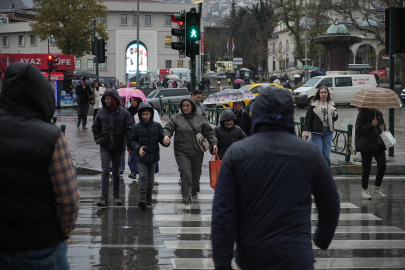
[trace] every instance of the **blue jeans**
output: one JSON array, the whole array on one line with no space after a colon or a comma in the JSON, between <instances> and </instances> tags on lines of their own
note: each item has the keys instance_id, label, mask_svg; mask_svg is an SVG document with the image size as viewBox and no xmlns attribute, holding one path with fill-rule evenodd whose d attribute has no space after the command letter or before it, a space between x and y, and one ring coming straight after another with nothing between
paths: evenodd
<instances>
[{"instance_id":1,"label":"blue jeans","mask_svg":"<svg viewBox=\"0 0 405 270\"><path fill-rule=\"evenodd\" d=\"M324 127L323 132L324 133L320 134L311 133L312 142L317 146L323 155L329 167L331 167L330 158L332 139L333 141L333 131L330 131L329 127Z\"/></svg>"},{"instance_id":2,"label":"blue jeans","mask_svg":"<svg viewBox=\"0 0 405 270\"><path fill-rule=\"evenodd\" d=\"M130 156L128 160L128 165L130 169L131 173L135 175L139 173L138 170L137 166L136 157L137 154L135 150L134 150Z\"/></svg>"},{"instance_id":3,"label":"blue jeans","mask_svg":"<svg viewBox=\"0 0 405 270\"><path fill-rule=\"evenodd\" d=\"M55 246L55 247L38 250L31 251L17 252L0 252L0 269L11 270L27 269L38 270L66 270L70 269L69 264L67 258L67 245L62 242Z\"/></svg>"}]
</instances>

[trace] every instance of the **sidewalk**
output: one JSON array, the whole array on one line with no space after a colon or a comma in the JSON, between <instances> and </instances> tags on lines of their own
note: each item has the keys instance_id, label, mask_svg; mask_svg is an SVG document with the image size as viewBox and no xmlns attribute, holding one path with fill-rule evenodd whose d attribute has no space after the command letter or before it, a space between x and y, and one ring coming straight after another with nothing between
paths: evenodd
<instances>
[{"instance_id":1,"label":"sidewalk","mask_svg":"<svg viewBox=\"0 0 405 270\"><path fill-rule=\"evenodd\" d=\"M95 144L92 131L91 132L92 117L88 117L87 129L76 128L76 123L77 119L76 112L73 108L57 109L55 114L58 116L58 125L62 124L66 124L66 136L71 154L78 174L101 174L101 163L99 153L99 147ZM344 156L331 153L331 158L332 168L331 170L334 175L360 175L362 171L361 162L361 154L351 155L351 162L347 164L344 161ZM174 157L173 148L173 143L167 148L161 146L161 159L159 163L160 174L175 176L179 175L178 168ZM387 152L387 169L386 174L397 175L405 175L405 154L402 147L395 149L395 157L389 157ZM208 163L212 156L207 150L204 157L202 172L203 175L209 175ZM126 160L125 173L130 173L127 163L128 156L126 156ZM373 162L372 170L372 174L376 174L376 169L375 162ZM167 119L162 117L162 125L166 125ZM404 136L397 136L398 140ZM354 137L353 139L353 147L354 145Z\"/></svg>"}]
</instances>

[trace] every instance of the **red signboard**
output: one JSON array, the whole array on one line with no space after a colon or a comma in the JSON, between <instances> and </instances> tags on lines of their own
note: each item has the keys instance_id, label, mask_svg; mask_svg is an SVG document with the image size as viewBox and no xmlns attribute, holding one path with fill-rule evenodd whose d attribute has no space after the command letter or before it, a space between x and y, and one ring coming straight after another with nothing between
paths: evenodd
<instances>
[{"instance_id":1,"label":"red signboard","mask_svg":"<svg viewBox=\"0 0 405 270\"><path fill-rule=\"evenodd\" d=\"M205 48L204 50L205 44L205 32L201 32L200 34L201 40L200 39L201 49L201 53L205 53Z\"/></svg>"},{"instance_id":2,"label":"red signboard","mask_svg":"<svg viewBox=\"0 0 405 270\"><path fill-rule=\"evenodd\" d=\"M374 73L378 73L376 74L380 77L387 77L386 72L385 70L377 70L373 71L369 71L370 76L371 75L374 75Z\"/></svg>"},{"instance_id":3,"label":"red signboard","mask_svg":"<svg viewBox=\"0 0 405 270\"><path fill-rule=\"evenodd\" d=\"M64 76L62 72L51 72L51 81L58 80L64 80ZM48 72L41 72L46 78L47 80L48 78Z\"/></svg>"},{"instance_id":4,"label":"red signboard","mask_svg":"<svg viewBox=\"0 0 405 270\"><path fill-rule=\"evenodd\" d=\"M4 70L12 63L17 62L28 63L32 64L41 70L47 71L48 67L47 58L48 54L0 54L0 70ZM58 56L58 66L57 71L67 70L75 70L75 62L74 55L54 54Z\"/></svg>"}]
</instances>

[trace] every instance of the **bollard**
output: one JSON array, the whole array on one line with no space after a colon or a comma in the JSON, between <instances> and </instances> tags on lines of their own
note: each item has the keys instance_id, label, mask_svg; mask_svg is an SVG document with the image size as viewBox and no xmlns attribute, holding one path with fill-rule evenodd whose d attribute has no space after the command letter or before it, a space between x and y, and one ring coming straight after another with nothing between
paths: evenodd
<instances>
[{"instance_id":1,"label":"bollard","mask_svg":"<svg viewBox=\"0 0 405 270\"><path fill-rule=\"evenodd\" d=\"M348 163L350 162L350 157L352 150L352 134L353 126L352 124L348 124L347 127L348 128L347 135L347 140L346 151L345 162Z\"/></svg>"},{"instance_id":2,"label":"bollard","mask_svg":"<svg viewBox=\"0 0 405 270\"><path fill-rule=\"evenodd\" d=\"M62 132L63 132L64 136L65 135L66 125L64 124L63 123L60 127Z\"/></svg>"},{"instance_id":3,"label":"bollard","mask_svg":"<svg viewBox=\"0 0 405 270\"><path fill-rule=\"evenodd\" d=\"M301 116L300 119L300 127L299 134L299 138L302 138L303 129L305 120L305 116Z\"/></svg>"}]
</instances>

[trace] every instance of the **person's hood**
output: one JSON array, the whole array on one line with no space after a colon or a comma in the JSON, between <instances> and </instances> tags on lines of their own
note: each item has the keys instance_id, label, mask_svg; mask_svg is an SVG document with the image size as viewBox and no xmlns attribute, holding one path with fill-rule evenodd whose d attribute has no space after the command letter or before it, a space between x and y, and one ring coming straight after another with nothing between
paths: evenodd
<instances>
[{"instance_id":1,"label":"person's hood","mask_svg":"<svg viewBox=\"0 0 405 270\"><path fill-rule=\"evenodd\" d=\"M182 105L183 101L190 101L193 107L191 112L194 113L196 112L196 105L193 99L191 98L193 97L187 97L189 96L185 97L181 100L180 105L181 112L183 113L182 109Z\"/></svg>"},{"instance_id":2,"label":"person's hood","mask_svg":"<svg viewBox=\"0 0 405 270\"><path fill-rule=\"evenodd\" d=\"M49 122L54 114L55 106L55 95L54 90L44 76L34 65L23 63L12 63L5 71L0 96L0 108L1 114L21 115L33 118L38 118L46 122Z\"/></svg>"},{"instance_id":3,"label":"person's hood","mask_svg":"<svg viewBox=\"0 0 405 270\"><path fill-rule=\"evenodd\" d=\"M274 131L279 130L291 133L295 135L294 114L294 105L291 93L287 90L275 87L271 89L267 88L260 93L260 95L256 98L255 105L252 110L252 133L256 133L262 131Z\"/></svg>"},{"instance_id":4,"label":"person's hood","mask_svg":"<svg viewBox=\"0 0 405 270\"><path fill-rule=\"evenodd\" d=\"M149 121L148 122L152 121L153 123L154 111L154 110L152 106L147 102L143 102L139 104L138 109L138 117L141 123L145 123L145 121L143 120L141 115L142 111L143 111L147 110L151 112L151 117Z\"/></svg>"},{"instance_id":5,"label":"person's hood","mask_svg":"<svg viewBox=\"0 0 405 270\"><path fill-rule=\"evenodd\" d=\"M120 106L120 99L118 91L116 89L110 88L111 89L107 89L102 96L101 100L102 104L102 107L107 110L109 110L108 109L105 103L105 98L107 95L111 95L116 101L118 105L119 108Z\"/></svg>"},{"instance_id":6,"label":"person's hood","mask_svg":"<svg viewBox=\"0 0 405 270\"><path fill-rule=\"evenodd\" d=\"M234 120L234 122L237 121L236 115L234 113L231 109L227 109L225 110L221 113L220 120L221 127L222 125L224 128L223 122L226 121L230 120Z\"/></svg>"}]
</instances>

